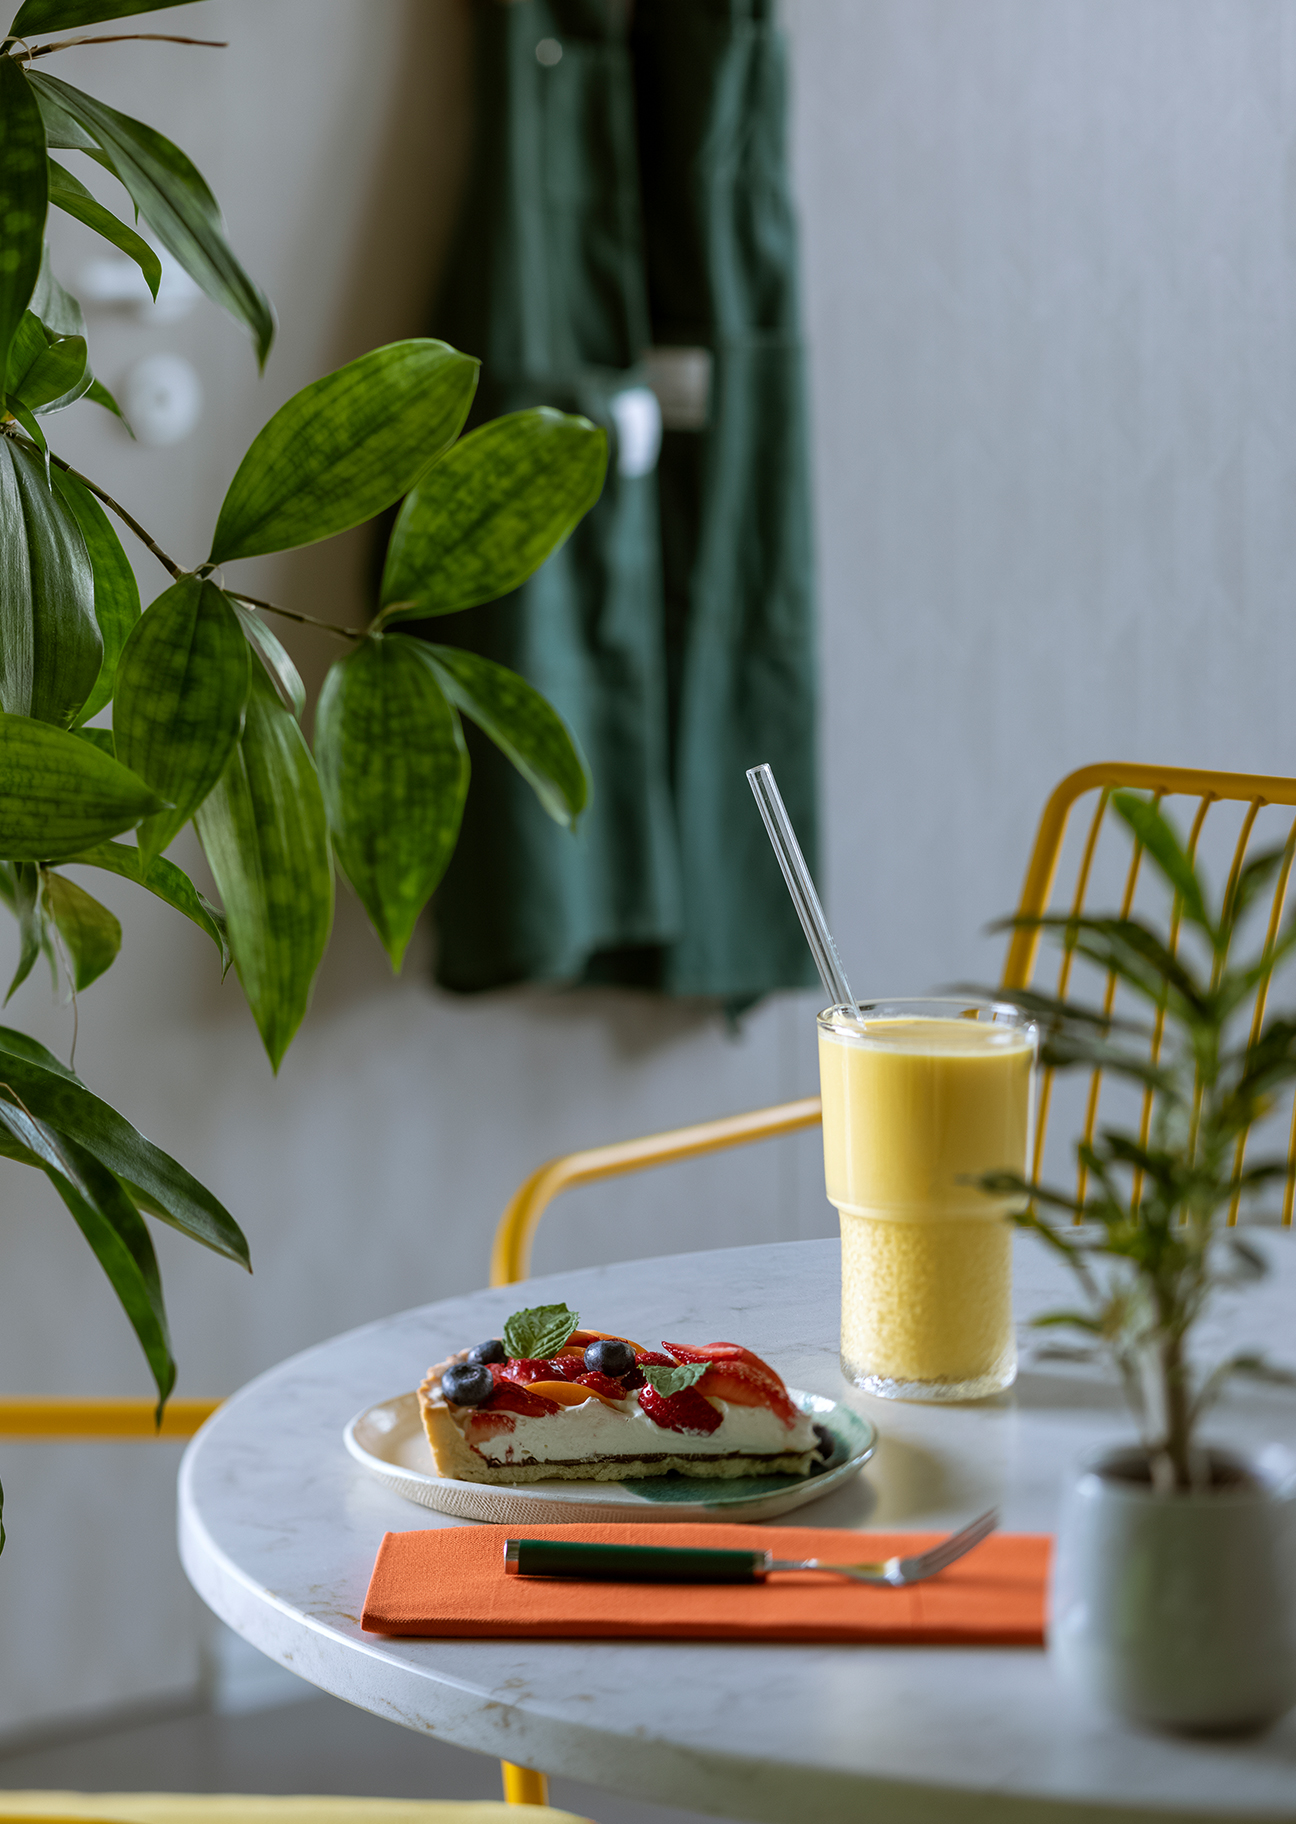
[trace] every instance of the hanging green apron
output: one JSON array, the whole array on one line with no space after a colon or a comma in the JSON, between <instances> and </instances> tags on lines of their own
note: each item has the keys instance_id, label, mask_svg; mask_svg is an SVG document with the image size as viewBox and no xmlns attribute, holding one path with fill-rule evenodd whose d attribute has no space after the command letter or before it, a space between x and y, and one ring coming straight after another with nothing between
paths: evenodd
<instances>
[{"instance_id":1,"label":"hanging green apron","mask_svg":"<svg viewBox=\"0 0 1296 1824\"><path fill-rule=\"evenodd\" d=\"M427 625L430 638L458 640L522 671L568 719L592 767L594 799L574 839L549 822L522 783L486 744L470 737L474 776L459 847L436 901L439 982L463 991L527 981L619 983L746 1004L773 988L808 985L814 972L743 775L747 766L771 760L809 856L814 857L814 662L800 352L796 337L793 242L783 163L784 105L781 45L761 1L640 0L632 34L617 0L524 0L477 7L477 152L461 229L434 330L484 360L478 419L539 402L582 412L609 428L613 453L603 497L566 545L524 588L502 602ZM666 430L656 475L627 443L624 395L643 387L650 344L695 348L711 370L700 428Z\"/></svg>"}]
</instances>

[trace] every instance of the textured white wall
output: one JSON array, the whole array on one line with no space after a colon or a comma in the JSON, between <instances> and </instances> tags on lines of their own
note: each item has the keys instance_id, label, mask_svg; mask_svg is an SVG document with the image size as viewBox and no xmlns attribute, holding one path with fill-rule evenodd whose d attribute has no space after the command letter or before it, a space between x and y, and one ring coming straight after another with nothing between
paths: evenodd
<instances>
[{"instance_id":1,"label":"textured white wall","mask_svg":"<svg viewBox=\"0 0 1296 1824\"><path fill-rule=\"evenodd\" d=\"M1107 755L1291 772L1293 387L1291 371L1293 13L1276 0L789 0L822 590L827 903L857 989L891 993L994 972L999 946L980 931L1015 895L1039 804L1064 770ZM397 983L346 895L313 1013L275 1083L232 979L222 990L206 940L106 876L97 888L127 920L122 959L83 999L78 1066L223 1196L252 1236L254 1281L164 1232L160 1239L185 1392L223 1391L295 1348L383 1312L481 1283L493 1221L513 1184L549 1151L806 1092L815 1082L809 996L768 1005L732 1040L703 1012L615 995L508 994L462 1003L431 992L422 951ZM168 331L98 317L93 330L108 383L142 352L169 348L196 363L209 399L200 434L169 452L135 449L88 406L58 428L58 446L118 492L180 557L199 558L221 492L252 432L296 386L383 339L418 331L463 150L463 0L202 0L175 29L233 41L226 53L144 46L70 52L58 71L174 134L222 197L234 242L277 303L282 336L262 382L236 329L208 306ZM198 1677L201 1628L169 1549L172 1448L0 1450L12 1540L0 1568L0 1727L183 1689ZM812 1138L577 1196L550 1218L539 1266L829 1232ZM0 1386L17 1389L144 1391L133 1342L60 1204L33 1176L0 1164ZM364 550L343 542L248 570L257 591L341 621L356 614ZM65 1050L71 1024L31 983L5 1016ZM71 232L60 249L70 279L87 245ZM304 668L320 676L323 647L294 642ZM0 974L17 947L0 929Z\"/></svg>"}]
</instances>

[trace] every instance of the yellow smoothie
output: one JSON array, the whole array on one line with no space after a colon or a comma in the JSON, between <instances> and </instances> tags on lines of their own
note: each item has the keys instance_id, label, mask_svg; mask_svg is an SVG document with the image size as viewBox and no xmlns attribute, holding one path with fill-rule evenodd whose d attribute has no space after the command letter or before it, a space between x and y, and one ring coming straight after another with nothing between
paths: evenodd
<instances>
[{"instance_id":1,"label":"yellow smoothie","mask_svg":"<svg viewBox=\"0 0 1296 1824\"><path fill-rule=\"evenodd\" d=\"M819 1040L826 1188L842 1219L842 1359L851 1378L971 1397L1009 1384L1016 1370L1011 1303L1011 1228L1007 1201L985 1197L970 1180L993 1170L1025 1171L1034 1044L1030 1031L1006 1022L955 1018L913 1017L820 1021Z\"/></svg>"}]
</instances>

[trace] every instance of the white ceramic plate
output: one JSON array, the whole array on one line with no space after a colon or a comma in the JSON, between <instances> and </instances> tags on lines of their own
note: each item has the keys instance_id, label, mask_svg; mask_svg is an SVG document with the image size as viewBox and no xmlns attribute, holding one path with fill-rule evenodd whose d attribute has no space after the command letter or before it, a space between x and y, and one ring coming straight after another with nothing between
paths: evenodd
<instances>
[{"instance_id":1,"label":"white ceramic plate","mask_svg":"<svg viewBox=\"0 0 1296 1824\"><path fill-rule=\"evenodd\" d=\"M806 1476L771 1476L709 1481L674 1474L625 1483L555 1481L506 1487L439 1477L435 1470L420 1416L417 1394L410 1392L372 1406L355 1417L343 1432L346 1449L365 1469L413 1503L460 1518L500 1523L560 1523L573 1520L750 1521L772 1518L815 1500L855 1473L873 1454L878 1436L873 1426L850 1408L826 1398L789 1388L791 1400L832 1432L835 1450L823 1467Z\"/></svg>"}]
</instances>

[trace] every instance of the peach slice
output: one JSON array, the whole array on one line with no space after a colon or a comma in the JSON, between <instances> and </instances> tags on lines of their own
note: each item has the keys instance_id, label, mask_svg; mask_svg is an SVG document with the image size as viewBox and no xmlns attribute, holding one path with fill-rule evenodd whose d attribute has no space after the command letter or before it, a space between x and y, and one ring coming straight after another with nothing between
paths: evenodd
<instances>
[{"instance_id":1,"label":"peach slice","mask_svg":"<svg viewBox=\"0 0 1296 1824\"><path fill-rule=\"evenodd\" d=\"M591 1397L616 1410L615 1403L606 1396L589 1386L565 1381L537 1381L529 1384L528 1391L563 1406L576 1406L584 1403Z\"/></svg>"}]
</instances>

